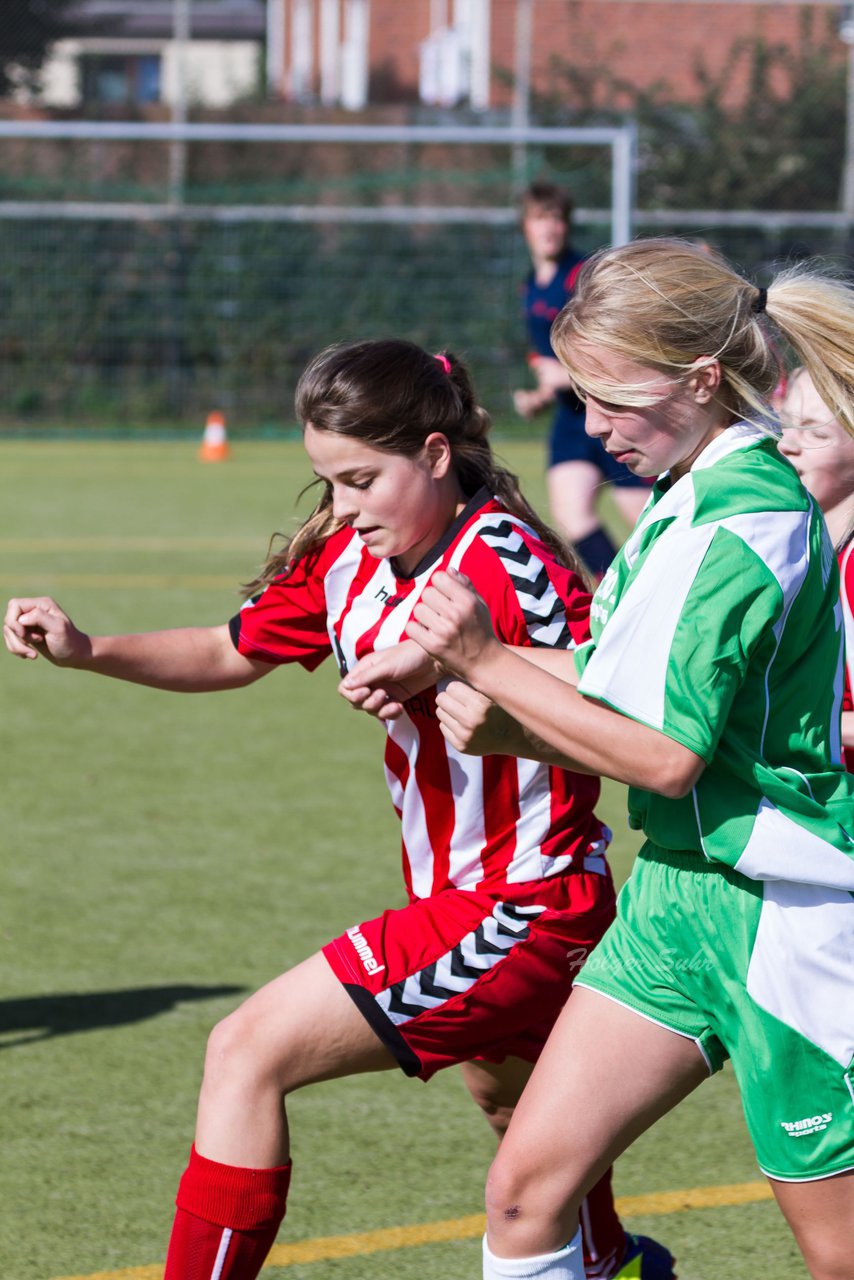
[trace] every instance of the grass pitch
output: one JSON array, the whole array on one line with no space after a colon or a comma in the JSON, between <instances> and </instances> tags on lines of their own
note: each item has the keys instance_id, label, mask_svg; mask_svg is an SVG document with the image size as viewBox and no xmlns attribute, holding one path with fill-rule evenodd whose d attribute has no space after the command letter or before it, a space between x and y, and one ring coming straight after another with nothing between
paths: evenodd
<instances>
[{"instance_id":1,"label":"grass pitch","mask_svg":"<svg viewBox=\"0 0 854 1280\"><path fill-rule=\"evenodd\" d=\"M381 730L336 699L334 670L277 672L255 687L227 694L179 697L4 657L0 664L4 852L0 901L0 1050L4 1103L0 1117L0 1274L4 1280L49 1280L154 1267L165 1255L175 1184L186 1160L207 1031L242 996L312 951L342 928L402 899L397 826L381 777ZM53 593L83 628L97 632L222 622L238 607L237 586L262 561L271 530L291 527L308 470L299 444L241 444L227 465L202 466L191 444L6 443L0 445L3 493L0 533L0 584L7 595ZM325 1084L291 1099L296 1180L281 1243L378 1231L478 1214L493 1141L455 1074L448 1071L425 1087L396 1074ZM641 1140L617 1165L616 1186L622 1196L761 1181L745 1133L732 1073L726 1070ZM774 1204L762 1202L635 1215L628 1224L669 1242L685 1280L794 1280L806 1273ZM469 1239L269 1268L270 1280L471 1279L479 1274L479 1242ZM612 859L619 880L627 874L637 843L625 828L622 788L607 786L601 811L616 832ZM498 445L537 505L544 509L541 444Z\"/></svg>"}]
</instances>

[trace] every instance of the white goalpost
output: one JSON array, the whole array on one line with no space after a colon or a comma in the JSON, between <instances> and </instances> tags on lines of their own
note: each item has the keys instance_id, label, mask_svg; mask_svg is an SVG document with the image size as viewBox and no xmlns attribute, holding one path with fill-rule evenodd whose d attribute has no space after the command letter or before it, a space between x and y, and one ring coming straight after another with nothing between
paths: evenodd
<instances>
[{"instance_id":1,"label":"white goalpost","mask_svg":"<svg viewBox=\"0 0 854 1280\"><path fill-rule=\"evenodd\" d=\"M358 125L159 123L63 121L4 121L0 121L0 141L72 140L95 143L128 142L166 143L172 150L203 142L321 146L334 143L378 147L393 145L500 146L511 148L516 159L528 148L583 147L605 149L610 153L609 176L611 199L609 209L577 209L577 222L609 222L612 244L626 243L632 237L637 134L632 123L611 127L408 126ZM485 222L500 225L518 217L509 200L499 206L435 205L396 203L365 206L317 204L185 204L182 191L172 191L167 201L0 200L0 217L137 218L203 218L252 221L352 222L403 222L417 220L422 223Z\"/></svg>"}]
</instances>

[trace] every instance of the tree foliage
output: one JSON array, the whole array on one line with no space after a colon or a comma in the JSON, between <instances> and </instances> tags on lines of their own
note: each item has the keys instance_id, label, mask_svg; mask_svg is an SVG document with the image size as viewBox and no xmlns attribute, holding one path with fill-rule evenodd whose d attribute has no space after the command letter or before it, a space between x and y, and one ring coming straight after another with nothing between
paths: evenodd
<instances>
[{"instance_id":1,"label":"tree foliage","mask_svg":"<svg viewBox=\"0 0 854 1280\"><path fill-rule=\"evenodd\" d=\"M666 82L642 89L612 74L606 57L577 66L555 57L553 69L555 91L536 103L540 118L556 123L609 123L634 116L639 130L638 204L641 208L792 209L810 210L831 209L838 205L845 146L846 61L833 19L806 9L802 13L800 39L796 46L769 43L758 37L734 42L726 66L716 74L699 59L694 68L696 91L689 100L678 100Z\"/></svg>"},{"instance_id":2,"label":"tree foliage","mask_svg":"<svg viewBox=\"0 0 854 1280\"><path fill-rule=\"evenodd\" d=\"M2 18L0 22L0 96L8 95L15 87L34 87L50 44L62 34L62 15L71 0L2 0Z\"/></svg>"}]
</instances>

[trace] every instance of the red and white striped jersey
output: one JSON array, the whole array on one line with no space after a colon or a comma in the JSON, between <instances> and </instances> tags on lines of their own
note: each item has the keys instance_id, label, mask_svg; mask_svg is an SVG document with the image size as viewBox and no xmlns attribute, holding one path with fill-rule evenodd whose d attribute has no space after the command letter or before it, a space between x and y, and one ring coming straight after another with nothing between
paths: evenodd
<instances>
[{"instance_id":1,"label":"red and white striped jersey","mask_svg":"<svg viewBox=\"0 0 854 1280\"><path fill-rule=\"evenodd\" d=\"M342 528L244 607L231 623L232 637L241 654L273 663L298 662L310 671L333 652L343 675L364 655L397 644L423 590L436 570L454 568L466 574L488 605L497 636L507 644L571 649L588 638L589 595L580 579L556 561L533 530L482 489L408 578L397 575L392 561L373 558L353 529ZM599 779L510 756L469 756L456 751L443 737L436 714L436 693L445 681L406 702L405 713L386 727L385 775L395 809L401 819L404 877L411 898L425 898L449 887L486 890L510 898L529 894L533 883L577 865L600 871L609 834L593 813L599 790Z\"/></svg>"},{"instance_id":2,"label":"red and white striped jersey","mask_svg":"<svg viewBox=\"0 0 854 1280\"><path fill-rule=\"evenodd\" d=\"M854 553L854 537L852 537L840 551L838 556L840 573L840 589L845 638L844 652L845 656L843 711L854 711L854 699L852 695L854 667ZM843 748L843 760L847 769L854 773L854 750Z\"/></svg>"}]
</instances>

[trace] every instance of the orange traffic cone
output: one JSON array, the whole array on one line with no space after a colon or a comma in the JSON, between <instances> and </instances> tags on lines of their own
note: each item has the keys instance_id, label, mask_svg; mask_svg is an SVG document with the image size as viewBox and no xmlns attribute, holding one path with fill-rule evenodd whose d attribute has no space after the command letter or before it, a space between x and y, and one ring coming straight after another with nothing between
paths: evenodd
<instances>
[{"instance_id":1,"label":"orange traffic cone","mask_svg":"<svg viewBox=\"0 0 854 1280\"><path fill-rule=\"evenodd\" d=\"M208 414L201 447L199 451L199 457L204 461L212 462L226 460L230 455L230 449L228 443L224 415L220 412L212 412Z\"/></svg>"}]
</instances>

